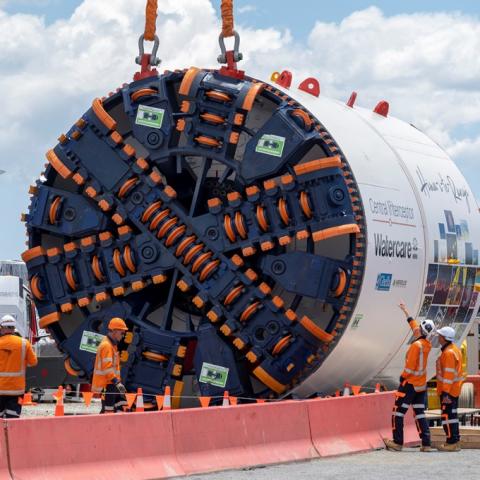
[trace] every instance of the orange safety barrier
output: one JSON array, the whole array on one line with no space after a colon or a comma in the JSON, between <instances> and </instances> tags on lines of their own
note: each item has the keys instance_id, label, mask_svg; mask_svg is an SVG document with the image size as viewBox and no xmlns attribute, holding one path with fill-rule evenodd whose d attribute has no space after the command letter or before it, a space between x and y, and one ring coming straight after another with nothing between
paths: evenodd
<instances>
[{"instance_id":1,"label":"orange safety barrier","mask_svg":"<svg viewBox=\"0 0 480 480\"><path fill-rule=\"evenodd\" d=\"M11 480L9 469L8 454L8 450L7 435L1 435L0 442L0 480Z\"/></svg>"},{"instance_id":2,"label":"orange safety barrier","mask_svg":"<svg viewBox=\"0 0 480 480\"><path fill-rule=\"evenodd\" d=\"M65 415L64 414L64 391L63 386L59 386L57 391L54 395L54 396L56 403L54 415L57 417Z\"/></svg>"},{"instance_id":3,"label":"orange safety barrier","mask_svg":"<svg viewBox=\"0 0 480 480\"><path fill-rule=\"evenodd\" d=\"M391 438L391 416L394 399L394 392L300 401L281 401L229 406L128 414L67 417L34 418L6 421L3 439L9 450L0 443L0 480L11 478L27 478L31 480L50 478L67 478L73 480L98 477L100 471L102 480L163 478L204 473L214 471L296 461L383 448L383 438ZM418 436L412 414L406 415L405 444L418 443ZM75 432L74 436L65 437L65 432Z\"/></svg>"},{"instance_id":4,"label":"orange safety barrier","mask_svg":"<svg viewBox=\"0 0 480 480\"><path fill-rule=\"evenodd\" d=\"M241 468L249 466L272 464L311 459L318 456L311 445L307 406L306 402L284 401L285 402L245 405L178 410L172 411L173 429L175 433L175 450L180 465L187 475L218 470Z\"/></svg>"},{"instance_id":5,"label":"orange safety barrier","mask_svg":"<svg viewBox=\"0 0 480 480\"><path fill-rule=\"evenodd\" d=\"M391 438L391 417L394 404L394 395L392 391L383 393L311 400L307 401L313 445L321 457L339 455L372 450L384 447L383 438ZM408 413L405 417L405 443L418 443L419 439L412 414Z\"/></svg>"},{"instance_id":6,"label":"orange safety barrier","mask_svg":"<svg viewBox=\"0 0 480 480\"><path fill-rule=\"evenodd\" d=\"M184 474L175 457L174 444L174 437L170 415L160 412L152 413L136 413L109 415L99 415L68 417L32 418L8 421L7 430L9 448L10 468L13 478L35 480L55 479L84 480L90 478L106 480L121 480L163 478L175 477ZM0 465L0 480L2 479Z\"/></svg>"}]
</instances>

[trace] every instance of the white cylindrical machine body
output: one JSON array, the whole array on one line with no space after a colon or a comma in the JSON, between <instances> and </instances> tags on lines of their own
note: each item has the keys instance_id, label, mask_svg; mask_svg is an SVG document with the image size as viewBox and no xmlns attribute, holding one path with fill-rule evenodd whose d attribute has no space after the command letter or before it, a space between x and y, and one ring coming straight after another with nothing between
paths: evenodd
<instances>
[{"instance_id":1,"label":"white cylindrical machine body","mask_svg":"<svg viewBox=\"0 0 480 480\"><path fill-rule=\"evenodd\" d=\"M288 91L324 125L340 147L354 174L363 202L367 235L365 271L356 306L348 326L336 346L319 368L293 391L303 397L318 392L328 393L346 383L362 385L378 381L390 386L395 385L403 368L405 355L412 333L398 304L403 301L416 319L432 318L438 326L451 325L456 329L458 345L464 340L479 307L479 299L474 287L478 266L478 250L480 246L480 218L474 195L457 167L442 148L413 126L390 116L386 117L362 108L351 108L340 102L321 96L317 98L307 93ZM433 349L429 361L429 373L432 377L438 350Z\"/></svg>"}]
</instances>

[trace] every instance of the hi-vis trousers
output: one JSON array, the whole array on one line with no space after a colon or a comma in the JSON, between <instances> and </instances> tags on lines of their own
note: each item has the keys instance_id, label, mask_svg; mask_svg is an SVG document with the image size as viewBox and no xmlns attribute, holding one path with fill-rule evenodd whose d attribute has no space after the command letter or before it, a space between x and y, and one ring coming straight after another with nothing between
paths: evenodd
<instances>
[{"instance_id":1,"label":"hi-vis trousers","mask_svg":"<svg viewBox=\"0 0 480 480\"><path fill-rule=\"evenodd\" d=\"M458 397L454 397L450 396L451 403L442 403L442 425L446 435L446 444L454 444L460 441L459 427L459 423L457 411L458 407ZM443 401L443 394L442 399Z\"/></svg>"},{"instance_id":2,"label":"hi-vis trousers","mask_svg":"<svg viewBox=\"0 0 480 480\"><path fill-rule=\"evenodd\" d=\"M431 442L429 426L425 416L425 404L427 395L427 391L419 392L416 391L413 385L404 381L399 386L396 395L396 399L392 414L392 425L393 439L398 445L403 445L404 439L403 431L404 423L404 417L411 404L415 414L415 423L423 446L430 446Z\"/></svg>"}]
</instances>

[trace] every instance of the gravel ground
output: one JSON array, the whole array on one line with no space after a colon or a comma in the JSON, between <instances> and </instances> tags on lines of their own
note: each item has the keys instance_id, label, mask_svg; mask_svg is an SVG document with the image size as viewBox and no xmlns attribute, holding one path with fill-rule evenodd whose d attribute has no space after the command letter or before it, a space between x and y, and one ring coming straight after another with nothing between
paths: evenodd
<instances>
[{"instance_id":1,"label":"gravel ground","mask_svg":"<svg viewBox=\"0 0 480 480\"><path fill-rule=\"evenodd\" d=\"M101 399L92 399L91 405L88 408L83 401L79 402L73 402L68 400L64 402L64 409L65 415L82 415L99 413L101 408ZM34 406L27 406L22 408L22 418L33 417L54 416L55 406L55 402L41 402Z\"/></svg>"},{"instance_id":2,"label":"gravel ground","mask_svg":"<svg viewBox=\"0 0 480 480\"><path fill-rule=\"evenodd\" d=\"M383 450L366 453L298 463L225 472L203 475L194 475L187 477L180 477L192 480L285 480L298 479L302 480L335 479L344 479L393 480L399 480L419 478L455 478L461 480L478 480L480 476L479 460L480 456L478 450L464 450L460 452L450 453L442 452L422 453L417 449L406 449L402 452L390 452Z\"/></svg>"}]
</instances>

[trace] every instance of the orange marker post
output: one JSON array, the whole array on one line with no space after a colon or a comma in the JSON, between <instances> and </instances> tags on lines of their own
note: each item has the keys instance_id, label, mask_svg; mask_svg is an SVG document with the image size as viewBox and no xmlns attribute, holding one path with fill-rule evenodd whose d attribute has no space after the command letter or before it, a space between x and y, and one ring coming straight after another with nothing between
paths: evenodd
<instances>
[{"instance_id":1,"label":"orange marker post","mask_svg":"<svg viewBox=\"0 0 480 480\"><path fill-rule=\"evenodd\" d=\"M171 410L171 390L169 385L168 384L165 388L164 397L163 410Z\"/></svg>"},{"instance_id":2,"label":"orange marker post","mask_svg":"<svg viewBox=\"0 0 480 480\"><path fill-rule=\"evenodd\" d=\"M37 405L37 403L33 402L31 392L25 392L23 399L19 399L19 403L23 406L33 406Z\"/></svg>"},{"instance_id":3,"label":"orange marker post","mask_svg":"<svg viewBox=\"0 0 480 480\"><path fill-rule=\"evenodd\" d=\"M144 406L143 393L142 388L139 387L137 390L136 399L136 407L135 411L138 412L143 412L145 411Z\"/></svg>"},{"instance_id":4,"label":"orange marker post","mask_svg":"<svg viewBox=\"0 0 480 480\"><path fill-rule=\"evenodd\" d=\"M64 391L63 386L59 386L57 391L54 397L56 400L56 404L54 416L64 416Z\"/></svg>"}]
</instances>

